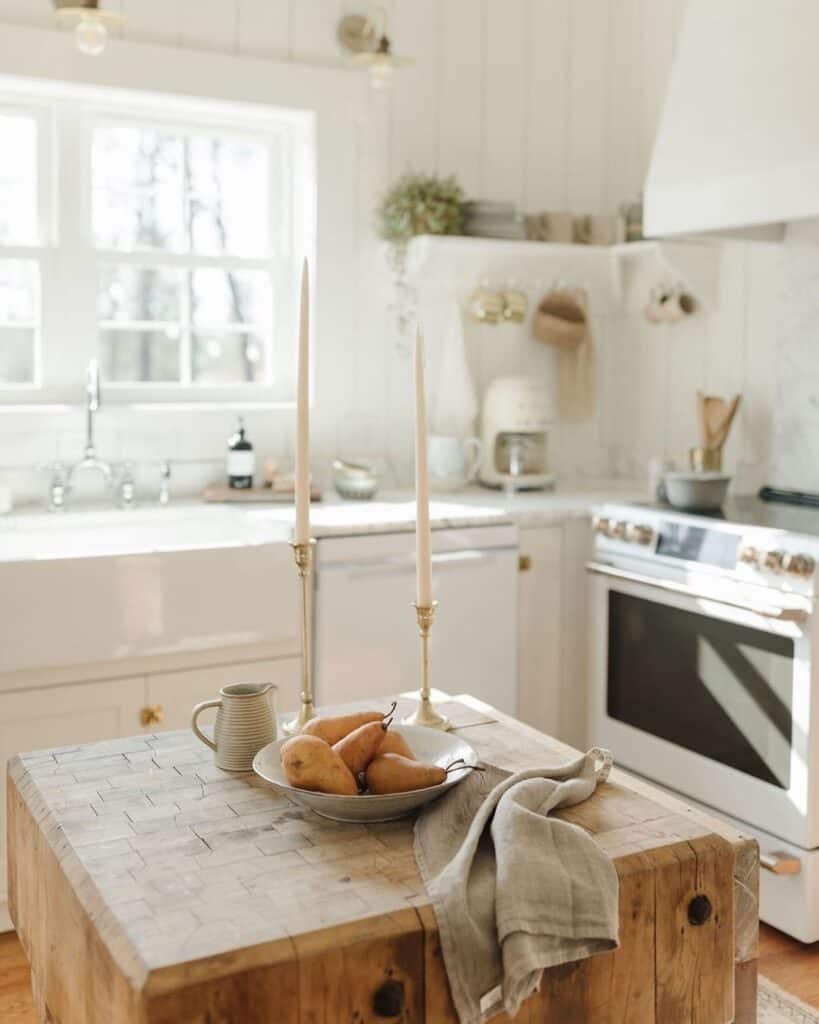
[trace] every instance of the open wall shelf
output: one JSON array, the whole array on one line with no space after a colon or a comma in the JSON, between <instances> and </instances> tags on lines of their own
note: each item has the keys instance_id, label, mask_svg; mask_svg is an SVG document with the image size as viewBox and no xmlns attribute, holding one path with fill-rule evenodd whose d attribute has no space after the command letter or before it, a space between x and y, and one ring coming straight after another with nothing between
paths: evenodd
<instances>
[{"instance_id":1,"label":"open wall shelf","mask_svg":"<svg viewBox=\"0 0 819 1024\"><path fill-rule=\"evenodd\" d=\"M557 280L567 286L585 287L594 303L629 310L642 309L654 285L684 285L704 308L713 309L718 301L719 242L650 240L606 246L582 245L460 236L423 236L415 237L409 244L407 258L407 276L415 286L470 288L485 280L489 284L512 281L525 288L547 287Z\"/></svg>"}]
</instances>

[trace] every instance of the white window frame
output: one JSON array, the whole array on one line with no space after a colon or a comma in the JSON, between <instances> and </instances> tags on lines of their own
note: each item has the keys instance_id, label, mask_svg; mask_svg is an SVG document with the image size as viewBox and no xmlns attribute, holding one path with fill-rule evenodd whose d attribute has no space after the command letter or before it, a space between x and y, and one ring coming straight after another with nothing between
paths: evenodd
<instances>
[{"instance_id":1,"label":"white window frame","mask_svg":"<svg viewBox=\"0 0 819 1024\"><path fill-rule=\"evenodd\" d=\"M74 403L86 364L98 351L97 295L99 267L105 264L166 267L187 270L211 267L264 270L270 274L273 305L266 352L268 383L186 384L184 360L189 354L190 331L182 349L183 382L104 383L107 403L134 407L227 406L244 408L292 405L295 392L295 350L299 257L308 253L315 229L309 218L316 199L308 193L315 176L307 171L313 159L311 125L302 112L234 107L213 111L213 104L157 96L144 104L122 99L112 90L106 96L78 101L59 93L32 101L7 100L0 87L0 110L35 114L38 120L38 161L40 189L40 246L0 246L0 257L36 260L40 267L40 317L36 335L35 384L0 385L0 405ZM251 259L144 250L136 252L97 249L93 235L91 191L91 159L94 130L98 124L129 121L181 132L264 140L269 152L269 237L271 249L267 256ZM282 156L291 172L279 181Z\"/></svg>"}]
</instances>

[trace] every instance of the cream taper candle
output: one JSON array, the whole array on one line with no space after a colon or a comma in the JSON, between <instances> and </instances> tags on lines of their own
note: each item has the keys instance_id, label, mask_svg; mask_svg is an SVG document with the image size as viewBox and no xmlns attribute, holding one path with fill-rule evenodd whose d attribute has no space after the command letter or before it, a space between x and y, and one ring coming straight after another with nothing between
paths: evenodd
<instances>
[{"instance_id":1,"label":"cream taper candle","mask_svg":"<svg viewBox=\"0 0 819 1024\"><path fill-rule=\"evenodd\" d=\"M432 603L431 542L429 508L429 489L427 459L427 432L423 335L419 326L416 333L415 354L415 397L416 401L415 446L416 519L417 600L417 604L422 607L429 607Z\"/></svg>"},{"instance_id":2,"label":"cream taper candle","mask_svg":"<svg viewBox=\"0 0 819 1024\"><path fill-rule=\"evenodd\" d=\"M296 517L294 538L295 544L306 544L310 538L310 454L309 431L309 301L309 272L308 263L305 258L302 274L298 358L297 413L295 449L295 495Z\"/></svg>"}]
</instances>

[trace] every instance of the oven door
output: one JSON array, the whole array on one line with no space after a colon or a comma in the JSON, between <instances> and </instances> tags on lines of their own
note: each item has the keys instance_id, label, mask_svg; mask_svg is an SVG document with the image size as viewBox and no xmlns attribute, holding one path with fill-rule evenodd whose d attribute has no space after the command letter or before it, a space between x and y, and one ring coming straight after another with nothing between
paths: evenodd
<instances>
[{"instance_id":1,"label":"oven door","mask_svg":"<svg viewBox=\"0 0 819 1024\"><path fill-rule=\"evenodd\" d=\"M660 579L600 563L590 563L592 594L590 741L611 748L616 762L698 800L809 849L819 845L815 780L819 762L811 747L811 734L817 721L816 687L812 687L810 621L806 606L750 601L741 589L712 598L707 587L693 586L681 573L677 580Z\"/></svg>"}]
</instances>

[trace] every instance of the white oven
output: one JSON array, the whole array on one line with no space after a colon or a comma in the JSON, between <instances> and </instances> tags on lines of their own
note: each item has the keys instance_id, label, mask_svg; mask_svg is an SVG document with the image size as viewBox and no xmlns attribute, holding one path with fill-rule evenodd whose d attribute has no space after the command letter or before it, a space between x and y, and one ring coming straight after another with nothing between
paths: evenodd
<instances>
[{"instance_id":1,"label":"white oven","mask_svg":"<svg viewBox=\"0 0 819 1024\"><path fill-rule=\"evenodd\" d=\"M591 653L590 742L610 748L620 764L676 791L806 849L819 848L819 678L812 656L817 640L812 594L813 560L809 540L769 530L755 530L725 522L640 511L640 520L632 522L636 509L610 509L598 521L594 558L587 566L591 583Z\"/></svg>"}]
</instances>

